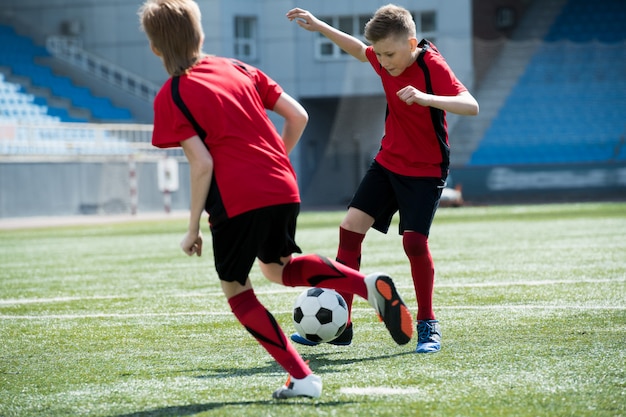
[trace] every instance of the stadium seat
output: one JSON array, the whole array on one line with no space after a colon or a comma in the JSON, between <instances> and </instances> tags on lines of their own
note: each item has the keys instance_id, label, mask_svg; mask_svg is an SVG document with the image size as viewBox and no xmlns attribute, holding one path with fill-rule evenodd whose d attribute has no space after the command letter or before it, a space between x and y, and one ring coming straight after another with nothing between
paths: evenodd
<instances>
[{"instance_id":1,"label":"stadium seat","mask_svg":"<svg viewBox=\"0 0 626 417\"><path fill-rule=\"evenodd\" d=\"M26 37L18 35L13 29L7 26L0 25L0 65L9 67L13 74L29 78L33 85L48 88L52 95L70 100L73 106L77 108L83 108L89 110L94 118L100 121L132 121L132 115L128 109L121 108L114 106L108 98L94 96L88 88L76 86L69 78L54 74L50 68L36 63L34 58L49 56L45 48L34 44L32 40ZM48 107L48 114L65 122L87 121L87 120L71 117L66 110Z\"/></svg>"},{"instance_id":2,"label":"stadium seat","mask_svg":"<svg viewBox=\"0 0 626 417\"><path fill-rule=\"evenodd\" d=\"M468 165L521 164L576 162L602 162L615 158L615 148L626 131L626 47L626 27L623 23L626 13L626 2L611 0L598 0L591 3L581 0L569 0L545 37L545 41L537 50L470 159ZM618 156L623 159L625 150Z\"/></svg>"}]
</instances>

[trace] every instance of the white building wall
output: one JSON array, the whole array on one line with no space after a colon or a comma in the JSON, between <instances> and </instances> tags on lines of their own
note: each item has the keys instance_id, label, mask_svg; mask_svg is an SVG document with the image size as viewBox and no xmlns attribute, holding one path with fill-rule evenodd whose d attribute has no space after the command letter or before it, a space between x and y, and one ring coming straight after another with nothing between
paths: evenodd
<instances>
[{"instance_id":1,"label":"white building wall","mask_svg":"<svg viewBox=\"0 0 626 417\"><path fill-rule=\"evenodd\" d=\"M348 57L338 61L316 60L314 52L314 33L303 30L285 18L285 12L296 6L308 9L317 15L371 15L379 7L389 1L371 0L207 0L197 0L203 15L203 25L206 37L204 48L207 53L226 56L233 56L234 16L239 15L257 16L259 24L259 59L250 63L260 67L297 96L369 95L382 92L377 78L369 66ZM156 83L162 83L167 77L159 60L150 53L145 36L139 29L137 12L143 0L3 0L0 15L4 22L13 22L28 34L38 39L61 33L64 22L77 22L85 48ZM471 0L401 0L393 2L412 11L436 11L438 28L437 45L461 80L471 88L473 75L471 56Z\"/></svg>"},{"instance_id":2,"label":"white building wall","mask_svg":"<svg viewBox=\"0 0 626 417\"><path fill-rule=\"evenodd\" d=\"M279 81L287 80L290 84L293 79L296 96L307 97L350 95L369 95L382 93L378 77L367 63L361 63L350 57L333 61L316 59L314 47L317 34L305 31L292 22L288 21L284 16L289 7L275 12L268 7L260 17L261 21L272 29L261 32L261 44L270 46L264 47L258 65ZM459 78L471 89L473 82L471 39L471 0L414 0L393 2L412 11L436 11L438 27L437 45ZM304 0L298 2L298 6L309 10L316 15L372 15L377 8L388 3L387 1L367 0L338 1L334 0ZM272 2L265 3L293 3L288 1L280 2Z\"/></svg>"}]
</instances>

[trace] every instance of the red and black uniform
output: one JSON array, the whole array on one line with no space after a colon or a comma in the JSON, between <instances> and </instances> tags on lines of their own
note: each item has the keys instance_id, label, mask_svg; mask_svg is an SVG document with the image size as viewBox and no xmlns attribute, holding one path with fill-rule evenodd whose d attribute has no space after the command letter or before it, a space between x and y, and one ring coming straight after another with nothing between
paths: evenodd
<instances>
[{"instance_id":1,"label":"red and black uniform","mask_svg":"<svg viewBox=\"0 0 626 417\"><path fill-rule=\"evenodd\" d=\"M180 146L180 142L197 135L203 139L213 158L214 170L206 205L212 232L215 266L221 280L245 283L256 257L266 263L281 262L279 258L302 252L295 242L295 230L300 198L295 173L286 153L284 142L266 113L266 109L272 110L283 91L279 85L260 70L231 59L210 56L204 58L185 74L168 80L156 96L154 104L155 118L152 144L162 148Z\"/></svg>"},{"instance_id":2,"label":"red and black uniform","mask_svg":"<svg viewBox=\"0 0 626 417\"><path fill-rule=\"evenodd\" d=\"M226 58L210 56L204 58L186 74L179 77L178 93L197 122L206 134L204 140L214 160L214 181L207 206L212 224L257 208L282 204L299 203L300 199L295 173L289 160L281 137L264 110L272 109L283 91L279 85L260 70ZM152 144L162 148L180 146L180 142L197 134L196 130L174 102L172 92L172 79L169 79L156 96L154 104L155 118Z\"/></svg>"},{"instance_id":3,"label":"red and black uniform","mask_svg":"<svg viewBox=\"0 0 626 417\"><path fill-rule=\"evenodd\" d=\"M417 105L408 105L397 97L397 92L410 85L421 91L436 95L455 96L467 90L450 69L445 60L433 45L423 40L420 44L422 49L414 63L398 76L391 76L379 63L372 47L367 48L366 55L370 63L381 79L387 101L387 112L385 122L385 132L379 151L351 201L350 206L357 208L375 218L374 228L386 234L394 213L400 211L400 234L409 229L428 236L432 221L449 168L449 151L447 127L444 110Z\"/></svg>"},{"instance_id":4,"label":"red and black uniform","mask_svg":"<svg viewBox=\"0 0 626 417\"><path fill-rule=\"evenodd\" d=\"M392 76L381 66L377 59L372 47L367 48L366 55L370 63L381 79L386 97L388 108L385 124L385 134L381 143L381 148L375 159L381 165L394 173L406 176L446 178L449 164L449 155L447 125L444 111L415 104L409 105L399 99L396 93L403 88L410 85L423 92L443 96L454 96L468 90L456 77L442 56L432 44L423 42L419 44L424 48L418 56L415 64L410 66L400 76Z\"/></svg>"}]
</instances>

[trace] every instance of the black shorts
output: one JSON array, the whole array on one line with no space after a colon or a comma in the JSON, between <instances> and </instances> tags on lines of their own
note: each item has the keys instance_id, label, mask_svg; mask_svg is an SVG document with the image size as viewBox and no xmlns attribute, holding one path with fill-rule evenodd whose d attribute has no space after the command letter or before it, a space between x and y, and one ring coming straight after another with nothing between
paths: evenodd
<instances>
[{"instance_id":1,"label":"black shorts","mask_svg":"<svg viewBox=\"0 0 626 417\"><path fill-rule=\"evenodd\" d=\"M301 253L301 250L295 242L295 232L300 203L271 206L250 211L223 221L211 227L215 267L220 280L231 282L236 281L244 285L256 258L260 259L264 263L280 263L280 258L288 256L294 253Z\"/></svg>"},{"instance_id":2,"label":"black shorts","mask_svg":"<svg viewBox=\"0 0 626 417\"><path fill-rule=\"evenodd\" d=\"M430 177L413 177L398 175L386 169L375 161L370 166L349 205L362 211L373 217L375 221L372 227L383 233L387 233L393 216L398 210L400 215L399 234L401 234L406 230L414 231L428 236L439 202L445 183L445 179Z\"/></svg>"}]
</instances>

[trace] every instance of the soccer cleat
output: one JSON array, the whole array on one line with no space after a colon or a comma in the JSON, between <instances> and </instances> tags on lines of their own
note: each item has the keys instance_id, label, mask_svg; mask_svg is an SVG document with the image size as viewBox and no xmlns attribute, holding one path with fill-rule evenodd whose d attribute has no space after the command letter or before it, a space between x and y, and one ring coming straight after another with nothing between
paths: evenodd
<instances>
[{"instance_id":1,"label":"soccer cleat","mask_svg":"<svg viewBox=\"0 0 626 417\"><path fill-rule=\"evenodd\" d=\"M402 345L409 342L413 334L413 322L411 313L399 295L391 278L385 274L379 273L374 273L365 277L365 281L368 291L368 302L376 311L384 323L396 343Z\"/></svg>"},{"instance_id":2,"label":"soccer cleat","mask_svg":"<svg viewBox=\"0 0 626 417\"><path fill-rule=\"evenodd\" d=\"M273 398L278 399L284 399L298 397L320 398L322 388L322 382L320 377L314 374L310 374L304 378L300 379L293 378L289 376L285 385L273 392Z\"/></svg>"},{"instance_id":3,"label":"soccer cleat","mask_svg":"<svg viewBox=\"0 0 626 417\"><path fill-rule=\"evenodd\" d=\"M417 324L418 341L415 353L433 353L439 351L441 348L441 331L439 323L437 320L420 320Z\"/></svg>"},{"instance_id":4,"label":"soccer cleat","mask_svg":"<svg viewBox=\"0 0 626 417\"><path fill-rule=\"evenodd\" d=\"M350 345L353 337L353 333L352 322L346 328L337 338L325 343L340 346L346 346ZM292 341L302 345L311 346L316 346L321 343L309 340L297 333L293 333L290 337Z\"/></svg>"}]
</instances>

